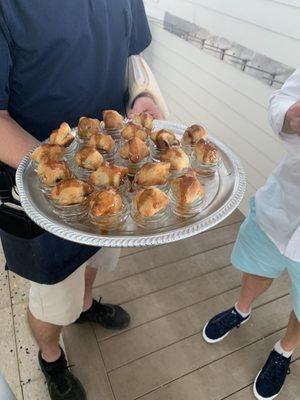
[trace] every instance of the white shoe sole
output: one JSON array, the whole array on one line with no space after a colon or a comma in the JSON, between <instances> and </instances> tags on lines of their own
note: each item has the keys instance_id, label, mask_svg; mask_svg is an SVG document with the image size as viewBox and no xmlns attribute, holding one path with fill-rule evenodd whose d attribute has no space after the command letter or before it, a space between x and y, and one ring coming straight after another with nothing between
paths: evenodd
<instances>
[{"instance_id":1,"label":"white shoe sole","mask_svg":"<svg viewBox=\"0 0 300 400\"><path fill-rule=\"evenodd\" d=\"M262 397L262 396L258 394L256 387L256 384L259 376L261 372L260 370L256 377L253 385L253 392L256 399L261 400L272 400L279 396L279 395L281 391L279 393L274 396L270 397L266 398L268 397Z\"/></svg>"},{"instance_id":2,"label":"white shoe sole","mask_svg":"<svg viewBox=\"0 0 300 400\"><path fill-rule=\"evenodd\" d=\"M205 332L207 327L209 323L209 320L206 325L204 327L202 331L202 335L204 340L208 343L210 344L214 344L219 342L223 340L228 336L231 331L227 332L226 334L221 337L217 339L212 339L208 338ZM251 313L248 318L239 325L241 326L247 322L248 322L251 316Z\"/></svg>"}]
</instances>

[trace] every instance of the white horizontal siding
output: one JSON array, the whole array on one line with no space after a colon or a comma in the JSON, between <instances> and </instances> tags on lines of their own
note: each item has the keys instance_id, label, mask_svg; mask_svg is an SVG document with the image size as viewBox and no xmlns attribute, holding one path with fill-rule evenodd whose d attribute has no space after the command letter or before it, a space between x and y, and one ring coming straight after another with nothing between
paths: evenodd
<instances>
[{"instance_id":1,"label":"white horizontal siding","mask_svg":"<svg viewBox=\"0 0 300 400\"><path fill-rule=\"evenodd\" d=\"M258 0L246 1L236 0L145 0L149 13L154 12L163 14L166 11L209 30L211 33L228 38L275 60L296 68L299 64L300 44L300 1L284 1Z\"/></svg>"},{"instance_id":2,"label":"white horizontal siding","mask_svg":"<svg viewBox=\"0 0 300 400\"><path fill-rule=\"evenodd\" d=\"M146 54L148 60L157 78L171 111L170 119L188 124L195 123L203 123L210 132L232 148L240 158L246 170L249 184L246 197L241 207L242 211L246 212L248 199L265 181L268 175L283 156L284 152L281 142L271 130L267 120L267 105L268 99L273 90L256 79L209 55L187 42L164 30L154 22L152 26L153 42Z\"/></svg>"}]
</instances>

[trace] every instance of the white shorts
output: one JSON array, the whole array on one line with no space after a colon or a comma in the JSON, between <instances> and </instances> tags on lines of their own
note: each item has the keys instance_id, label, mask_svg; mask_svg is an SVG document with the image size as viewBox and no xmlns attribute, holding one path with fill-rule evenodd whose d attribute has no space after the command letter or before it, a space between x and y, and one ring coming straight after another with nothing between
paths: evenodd
<instances>
[{"instance_id":1,"label":"white shorts","mask_svg":"<svg viewBox=\"0 0 300 400\"><path fill-rule=\"evenodd\" d=\"M100 270L110 271L116 268L120 254L120 249L102 248L91 258L63 281L53 285L45 285L32 282L29 294L29 310L36 319L56 325L61 326L66 326L76 321L82 312L83 306L85 287L85 270L87 266Z\"/></svg>"}]
</instances>

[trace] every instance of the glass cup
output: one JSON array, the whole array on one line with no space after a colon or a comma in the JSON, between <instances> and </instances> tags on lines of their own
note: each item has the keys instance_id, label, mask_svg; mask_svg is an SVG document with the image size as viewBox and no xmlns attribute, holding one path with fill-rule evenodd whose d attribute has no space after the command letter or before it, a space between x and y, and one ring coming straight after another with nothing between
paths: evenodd
<instances>
[{"instance_id":1,"label":"glass cup","mask_svg":"<svg viewBox=\"0 0 300 400\"><path fill-rule=\"evenodd\" d=\"M200 163L197 158L195 154L195 152L193 152L191 158L192 168L196 171L198 175L203 176L211 176L215 174L221 167L223 163L221 156L216 164L208 164Z\"/></svg>"},{"instance_id":2,"label":"glass cup","mask_svg":"<svg viewBox=\"0 0 300 400\"><path fill-rule=\"evenodd\" d=\"M73 223L76 222L80 222L87 217L88 213L88 201L86 198L82 203L78 204L70 205L63 206L58 204L51 200L50 201L53 206L53 210L55 214L56 214L60 217L67 222Z\"/></svg>"},{"instance_id":3,"label":"glass cup","mask_svg":"<svg viewBox=\"0 0 300 400\"><path fill-rule=\"evenodd\" d=\"M205 207L205 195L201 198L196 199L194 202L187 204L181 204L180 200L173 192L171 188L169 195L171 202L171 209L174 215L175 215L180 218L185 218L192 217L200 213Z\"/></svg>"},{"instance_id":4,"label":"glass cup","mask_svg":"<svg viewBox=\"0 0 300 400\"><path fill-rule=\"evenodd\" d=\"M136 207L134 201L132 201L131 206L131 216L134 221L136 225L144 229L152 229L161 228L164 222L169 218L170 212L170 207L169 205L154 215L150 217L145 217L141 216Z\"/></svg>"},{"instance_id":5,"label":"glass cup","mask_svg":"<svg viewBox=\"0 0 300 400\"><path fill-rule=\"evenodd\" d=\"M106 233L120 229L125 223L129 215L129 207L128 202L126 198L122 197L123 205L123 209L119 212L113 214L102 216L94 216L89 210L88 216L90 223L95 227L100 230L102 234L106 234Z\"/></svg>"}]
</instances>

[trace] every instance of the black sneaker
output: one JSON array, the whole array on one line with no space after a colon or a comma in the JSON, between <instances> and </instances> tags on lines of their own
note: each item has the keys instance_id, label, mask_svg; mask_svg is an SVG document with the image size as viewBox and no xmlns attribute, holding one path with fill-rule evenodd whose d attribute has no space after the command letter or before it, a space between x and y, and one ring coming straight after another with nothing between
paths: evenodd
<instances>
[{"instance_id":1,"label":"black sneaker","mask_svg":"<svg viewBox=\"0 0 300 400\"><path fill-rule=\"evenodd\" d=\"M230 332L234 327L238 328L249 320L250 315L245 318L242 317L234 307L221 313L212 318L205 326L202 333L204 340L208 343L216 343L224 339Z\"/></svg>"},{"instance_id":2,"label":"black sneaker","mask_svg":"<svg viewBox=\"0 0 300 400\"><path fill-rule=\"evenodd\" d=\"M86 311L81 313L80 317L74 323L79 323L92 322L97 323L103 326L104 328L109 329L119 330L127 328L130 322L130 316L122 307L115 305L109 304L105 304L101 303L101 297L98 302L94 299L91 308Z\"/></svg>"},{"instance_id":3,"label":"black sneaker","mask_svg":"<svg viewBox=\"0 0 300 400\"><path fill-rule=\"evenodd\" d=\"M51 400L87 400L86 393L83 387L78 379L69 371L63 350L61 356L56 362L50 363L46 363L42 358L40 351L38 355L40 367L44 375L45 375Z\"/></svg>"},{"instance_id":4,"label":"black sneaker","mask_svg":"<svg viewBox=\"0 0 300 400\"><path fill-rule=\"evenodd\" d=\"M290 372L289 366L291 361L291 357L287 358L277 352L278 351L273 350L270 354L266 363L263 368L259 373L256 378L254 384L253 389L256 399L261 400L272 400L276 398L280 393L284 384L286 377Z\"/></svg>"}]
</instances>

